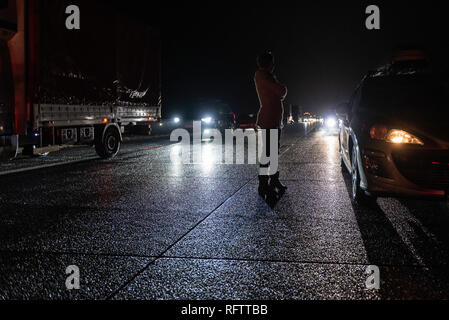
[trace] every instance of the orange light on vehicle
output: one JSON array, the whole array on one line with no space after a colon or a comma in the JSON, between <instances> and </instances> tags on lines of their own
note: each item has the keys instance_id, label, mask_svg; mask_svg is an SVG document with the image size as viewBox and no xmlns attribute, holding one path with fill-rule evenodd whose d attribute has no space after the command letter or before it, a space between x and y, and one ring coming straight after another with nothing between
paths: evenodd
<instances>
[{"instance_id":1,"label":"orange light on vehicle","mask_svg":"<svg viewBox=\"0 0 449 320\"><path fill-rule=\"evenodd\" d=\"M105 124L109 122L109 119L105 118L104 117L103 122Z\"/></svg>"},{"instance_id":2,"label":"orange light on vehicle","mask_svg":"<svg viewBox=\"0 0 449 320\"><path fill-rule=\"evenodd\" d=\"M388 132L386 140L388 142L396 144L409 144L424 145L424 142L418 138L411 134L405 131L401 130L393 129Z\"/></svg>"},{"instance_id":3,"label":"orange light on vehicle","mask_svg":"<svg viewBox=\"0 0 449 320\"><path fill-rule=\"evenodd\" d=\"M392 143L395 143L400 144L405 142L403 141L405 141L403 137L399 136L395 137L394 137L391 139Z\"/></svg>"},{"instance_id":4,"label":"orange light on vehicle","mask_svg":"<svg viewBox=\"0 0 449 320\"><path fill-rule=\"evenodd\" d=\"M0 131L3 131L4 129L4 127L2 126L0 126Z\"/></svg>"},{"instance_id":5,"label":"orange light on vehicle","mask_svg":"<svg viewBox=\"0 0 449 320\"><path fill-rule=\"evenodd\" d=\"M148 121L153 121L153 119L154 118L150 117L149 116Z\"/></svg>"}]
</instances>

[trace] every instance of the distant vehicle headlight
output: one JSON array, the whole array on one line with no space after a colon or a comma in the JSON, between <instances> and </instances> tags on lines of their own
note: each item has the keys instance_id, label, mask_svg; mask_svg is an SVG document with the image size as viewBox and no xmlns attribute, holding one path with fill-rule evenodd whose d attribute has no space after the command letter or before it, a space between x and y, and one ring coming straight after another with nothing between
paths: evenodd
<instances>
[{"instance_id":1,"label":"distant vehicle headlight","mask_svg":"<svg viewBox=\"0 0 449 320\"><path fill-rule=\"evenodd\" d=\"M411 144L424 145L423 141L415 136L407 132L406 131L393 129L388 132L386 139L386 141L391 143L398 144Z\"/></svg>"},{"instance_id":2,"label":"distant vehicle headlight","mask_svg":"<svg viewBox=\"0 0 449 320\"><path fill-rule=\"evenodd\" d=\"M337 121L335 117L330 117L326 119L326 126L329 128L335 128L337 125Z\"/></svg>"},{"instance_id":3,"label":"distant vehicle headlight","mask_svg":"<svg viewBox=\"0 0 449 320\"><path fill-rule=\"evenodd\" d=\"M214 120L210 117L205 117L207 118L203 118L202 121L207 124L209 124Z\"/></svg>"},{"instance_id":4,"label":"distant vehicle headlight","mask_svg":"<svg viewBox=\"0 0 449 320\"><path fill-rule=\"evenodd\" d=\"M180 123L181 119L179 117L175 117L173 120L174 123L176 124Z\"/></svg>"}]
</instances>

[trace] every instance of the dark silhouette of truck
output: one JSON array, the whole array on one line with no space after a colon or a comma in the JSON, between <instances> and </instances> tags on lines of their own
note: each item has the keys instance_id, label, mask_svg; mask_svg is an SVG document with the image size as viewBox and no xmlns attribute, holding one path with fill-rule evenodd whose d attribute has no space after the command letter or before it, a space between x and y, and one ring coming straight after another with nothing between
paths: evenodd
<instances>
[{"instance_id":1,"label":"dark silhouette of truck","mask_svg":"<svg viewBox=\"0 0 449 320\"><path fill-rule=\"evenodd\" d=\"M0 0L0 158L14 158L21 146L27 150L65 144L86 144L95 145L98 154L105 159L118 154L125 126L150 127L151 123L161 120L161 88L160 35L158 30L115 9L105 1L72 0ZM75 5L79 10L79 29L69 29L66 24L71 15L68 7Z\"/></svg>"}]
</instances>

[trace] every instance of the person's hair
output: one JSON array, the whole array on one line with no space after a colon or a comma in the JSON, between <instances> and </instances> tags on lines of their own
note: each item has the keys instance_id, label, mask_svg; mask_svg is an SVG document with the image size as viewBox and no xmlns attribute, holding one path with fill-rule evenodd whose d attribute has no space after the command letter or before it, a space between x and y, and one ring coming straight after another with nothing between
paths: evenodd
<instances>
[{"instance_id":1,"label":"person's hair","mask_svg":"<svg viewBox=\"0 0 449 320\"><path fill-rule=\"evenodd\" d=\"M274 58L273 54L269 51L267 51L257 56L257 63L258 67L263 69L266 68L271 67L269 66L274 65Z\"/></svg>"}]
</instances>

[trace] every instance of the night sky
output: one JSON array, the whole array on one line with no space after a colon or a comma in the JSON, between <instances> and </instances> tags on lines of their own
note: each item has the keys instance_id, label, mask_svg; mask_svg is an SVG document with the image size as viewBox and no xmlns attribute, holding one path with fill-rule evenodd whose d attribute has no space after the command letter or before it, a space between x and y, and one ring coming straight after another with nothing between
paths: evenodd
<instances>
[{"instance_id":1,"label":"night sky","mask_svg":"<svg viewBox=\"0 0 449 320\"><path fill-rule=\"evenodd\" d=\"M250 3L246 1L232 2L219 2L211 1L206 4L165 4L161 7L137 5L128 6L129 12L133 12L146 22L160 27L163 39L163 82L164 116L179 112L195 109L201 101L221 101L229 105L236 113L257 111L259 106L252 78L256 69L255 58L258 53L267 49L272 50L276 57L277 68L275 72L280 80L290 88L286 104L300 104L305 111L320 112L331 108L340 102L347 100L366 72L389 61L394 48L405 45L424 47L434 65L448 68L448 34L443 28L446 17L444 8L440 2L427 1L418 5L409 1L379 2L355 1L271 2ZM381 8L381 31L368 31L365 27L365 8L372 3Z\"/></svg>"}]
</instances>

